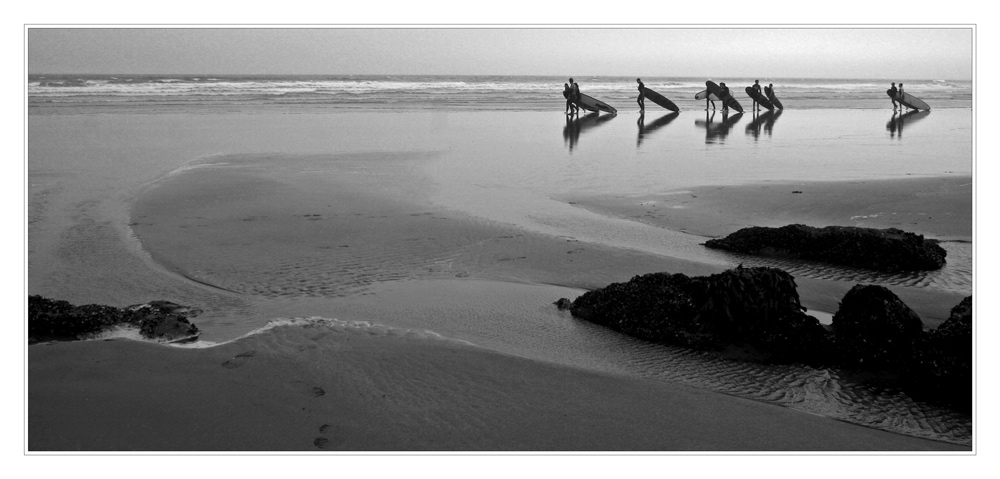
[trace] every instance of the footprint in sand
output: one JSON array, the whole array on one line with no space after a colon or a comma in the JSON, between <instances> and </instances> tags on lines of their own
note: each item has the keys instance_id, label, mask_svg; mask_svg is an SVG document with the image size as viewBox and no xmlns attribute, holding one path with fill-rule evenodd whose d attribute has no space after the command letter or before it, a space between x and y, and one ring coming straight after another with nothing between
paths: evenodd
<instances>
[{"instance_id":1,"label":"footprint in sand","mask_svg":"<svg viewBox=\"0 0 1000 479\"><path fill-rule=\"evenodd\" d=\"M250 350L238 354L233 358L222 363L222 366L228 369L234 369L240 367L248 362L250 358L254 357L256 354L256 350Z\"/></svg>"},{"instance_id":2,"label":"footprint in sand","mask_svg":"<svg viewBox=\"0 0 1000 479\"><path fill-rule=\"evenodd\" d=\"M315 398L325 395L325 391L322 387L314 386L310 386L306 383L302 381L294 381L295 384L302 385L306 386L301 390L305 393Z\"/></svg>"},{"instance_id":3,"label":"footprint in sand","mask_svg":"<svg viewBox=\"0 0 1000 479\"><path fill-rule=\"evenodd\" d=\"M313 442L314 446L318 449L326 449L327 445L328 445L329 441L327 438L323 437L318 437Z\"/></svg>"}]
</instances>

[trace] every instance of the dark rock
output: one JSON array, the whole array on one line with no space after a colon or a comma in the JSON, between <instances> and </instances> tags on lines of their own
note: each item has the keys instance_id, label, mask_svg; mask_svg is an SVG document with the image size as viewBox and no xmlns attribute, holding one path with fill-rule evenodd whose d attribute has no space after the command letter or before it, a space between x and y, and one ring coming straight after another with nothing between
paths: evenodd
<instances>
[{"instance_id":1,"label":"dark rock","mask_svg":"<svg viewBox=\"0 0 1000 479\"><path fill-rule=\"evenodd\" d=\"M571 309L572 303L568 298L561 298L554 303L560 311Z\"/></svg>"},{"instance_id":2,"label":"dark rock","mask_svg":"<svg viewBox=\"0 0 1000 479\"><path fill-rule=\"evenodd\" d=\"M936 329L924 333L917 349L916 366L910 376L911 389L915 389L933 399L942 399L965 409L971 409L972 399L972 299L970 295L952 309L950 317Z\"/></svg>"},{"instance_id":3,"label":"dark rock","mask_svg":"<svg viewBox=\"0 0 1000 479\"><path fill-rule=\"evenodd\" d=\"M634 277L626 283L614 283L603 288L585 293L573 301L570 310L574 316L621 331L640 338L655 341L682 342L687 332L691 330L692 321L697 312L697 290L704 288L700 279L692 279L682 274L653 273Z\"/></svg>"},{"instance_id":4,"label":"dark rock","mask_svg":"<svg viewBox=\"0 0 1000 479\"><path fill-rule=\"evenodd\" d=\"M35 295L29 296L28 327L29 341L56 340L77 340L119 327L131 327L139 329L140 333L144 338L158 341L171 342L182 340L193 340L200 334L197 327L188 321L186 314L198 314L201 310L195 310L166 301L155 301L148 304L119 308L103 305L92 305L74 306L65 301L53 300Z\"/></svg>"},{"instance_id":5,"label":"dark rock","mask_svg":"<svg viewBox=\"0 0 1000 479\"><path fill-rule=\"evenodd\" d=\"M839 226L819 228L796 224L778 228L756 227L744 228L723 238L710 240L705 243L706 247L746 254L812 260L889 272L939 269L944 266L946 251L933 240L925 240L923 236L896 229L879 229Z\"/></svg>"},{"instance_id":6,"label":"dark rock","mask_svg":"<svg viewBox=\"0 0 1000 479\"><path fill-rule=\"evenodd\" d=\"M746 342L770 354L776 359L815 361L828 348L827 332L816 318L804 314L805 308L801 306L794 279L790 274L779 269L762 267L746 268L739 267L708 277L706 297L695 320L702 329L729 343Z\"/></svg>"},{"instance_id":7,"label":"dark rock","mask_svg":"<svg viewBox=\"0 0 1000 479\"><path fill-rule=\"evenodd\" d=\"M827 348L827 333L817 320L803 313L793 278L783 271L771 268L738 268L717 275L690 278L682 274L655 273L635 277L625 283L615 283L601 289L585 293L572 302L571 312L574 316L648 340L704 348L721 348L729 344L749 344L760 349L773 359L788 360L811 360Z\"/></svg>"},{"instance_id":8,"label":"dark rock","mask_svg":"<svg viewBox=\"0 0 1000 479\"><path fill-rule=\"evenodd\" d=\"M923 328L922 322L918 315L889 290L883 286L859 284L852 288L843 298L837 311L833 317L833 328L836 348L845 364L853 366L879 367L904 365L912 358L914 343L920 338Z\"/></svg>"}]
</instances>

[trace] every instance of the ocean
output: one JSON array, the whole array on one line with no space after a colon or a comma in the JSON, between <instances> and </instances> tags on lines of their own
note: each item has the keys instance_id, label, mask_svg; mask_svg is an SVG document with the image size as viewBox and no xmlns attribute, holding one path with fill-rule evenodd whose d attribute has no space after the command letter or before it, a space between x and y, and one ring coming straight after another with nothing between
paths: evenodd
<instances>
[{"instance_id":1,"label":"ocean","mask_svg":"<svg viewBox=\"0 0 1000 479\"><path fill-rule=\"evenodd\" d=\"M558 312L554 300L652 271L716 271L741 264L778 266L791 271L798 281L836 290L810 309L827 322L844 290L859 281L884 284L916 297L946 298L945 311L974 290L972 228L931 228L932 220L971 225L974 155L973 90L971 81L904 80L905 90L932 105L932 112L893 113L883 80L769 79L786 111L723 116L692 97L704 88L704 79L647 77L644 84L675 101L682 111L673 115L647 102L646 114L638 115L634 77L576 77L583 91L616 107L619 115L564 116L563 77L111 75L31 75L28 79L28 292L79 304L98 303L121 306L163 299L205 310L195 319L206 345L267 332L268 325L326 322L455 339L500 352L576 367L686 384L900 433L968 445L973 441L970 415L918 400L900 391L868 386L836 371L796 365L772 366L733 361L635 340ZM830 217L822 205L796 210L791 203L820 190L819 183L855 184L884 180L913 181L941 178L970 195L959 211L913 210L894 200L872 200L837 221L862 226L893 224L941 240L949 254L946 269L929 273L887 275L807 263L771 261L720 254L700 245L709 237L751 222L777 222L770 212L721 207L704 210L720 217L709 232L663 227L711 190L752 185L781 192L781 211ZM712 79L745 87L754 79ZM845 204L860 203L856 196L839 198ZM734 88L748 111L750 99Z\"/></svg>"},{"instance_id":2,"label":"ocean","mask_svg":"<svg viewBox=\"0 0 1000 479\"><path fill-rule=\"evenodd\" d=\"M244 107L274 106L360 108L510 109L538 111L556 109L564 103L561 93L568 78L548 76L372 76L350 75L328 76L124 75L29 75L27 89L30 107L85 105L109 107L137 106L163 108L183 106ZM890 103L885 92L890 86L889 80L841 79L766 79L761 79L761 85L773 84L775 92L787 108L881 108ZM657 91L685 109L704 103L694 99L695 94L705 89L705 80L728 82L739 101L749 102L742 89L756 80L751 78L688 78L648 77L643 79L646 87ZM933 108L969 108L972 101L972 82L945 80L903 80L905 90L931 104ZM618 107L634 105L637 85L634 77L575 77L581 91Z\"/></svg>"}]
</instances>

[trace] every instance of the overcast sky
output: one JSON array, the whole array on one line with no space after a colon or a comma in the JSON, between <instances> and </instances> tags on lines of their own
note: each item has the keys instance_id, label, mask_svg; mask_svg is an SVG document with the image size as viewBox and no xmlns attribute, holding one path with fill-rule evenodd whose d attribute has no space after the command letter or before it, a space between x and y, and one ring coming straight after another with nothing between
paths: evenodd
<instances>
[{"instance_id":1,"label":"overcast sky","mask_svg":"<svg viewBox=\"0 0 1000 479\"><path fill-rule=\"evenodd\" d=\"M28 73L236 74L404 74L677 76L710 77L736 76L901 79L947 79L972 80L972 30L968 28L848 29L673 28L631 29L369 29L103 29L29 28L28 39Z\"/></svg>"}]
</instances>

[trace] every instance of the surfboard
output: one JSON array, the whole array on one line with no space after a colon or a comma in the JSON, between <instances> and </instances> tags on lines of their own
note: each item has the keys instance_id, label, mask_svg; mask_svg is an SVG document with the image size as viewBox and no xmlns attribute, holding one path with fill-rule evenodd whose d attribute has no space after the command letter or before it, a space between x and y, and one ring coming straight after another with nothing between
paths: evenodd
<instances>
[{"instance_id":1,"label":"surfboard","mask_svg":"<svg viewBox=\"0 0 1000 479\"><path fill-rule=\"evenodd\" d=\"M707 90L702 90L704 91L698 92L695 96L695 100L703 100L720 101L720 99L715 95L711 93Z\"/></svg>"},{"instance_id":2,"label":"surfboard","mask_svg":"<svg viewBox=\"0 0 1000 479\"><path fill-rule=\"evenodd\" d=\"M752 86L748 86L745 90L748 96L762 106L768 110L773 110L774 106L762 93L755 90Z\"/></svg>"},{"instance_id":3,"label":"surfboard","mask_svg":"<svg viewBox=\"0 0 1000 479\"><path fill-rule=\"evenodd\" d=\"M781 103L773 92L773 89L767 92L767 97L773 104L777 109L783 109L783 107Z\"/></svg>"},{"instance_id":4,"label":"surfboard","mask_svg":"<svg viewBox=\"0 0 1000 479\"><path fill-rule=\"evenodd\" d=\"M606 103L589 96L581 93L579 102L577 103L579 107L589 111L603 111L608 113L617 114L617 110Z\"/></svg>"},{"instance_id":5,"label":"surfboard","mask_svg":"<svg viewBox=\"0 0 1000 479\"><path fill-rule=\"evenodd\" d=\"M724 104L740 113L743 113L743 108L737 100L730 95L724 95L720 86L711 81L706 81L706 85L709 92L720 98L724 101Z\"/></svg>"},{"instance_id":6,"label":"surfboard","mask_svg":"<svg viewBox=\"0 0 1000 479\"><path fill-rule=\"evenodd\" d=\"M894 99L899 103L911 109L928 111L931 109L929 105L923 101L904 91L902 96L897 95ZM892 98L891 88L885 92Z\"/></svg>"},{"instance_id":7,"label":"surfboard","mask_svg":"<svg viewBox=\"0 0 1000 479\"><path fill-rule=\"evenodd\" d=\"M658 105L666 109L674 112L678 112L679 108L670 100L658 93L648 88L644 87L644 94L646 98L652 101Z\"/></svg>"}]
</instances>

